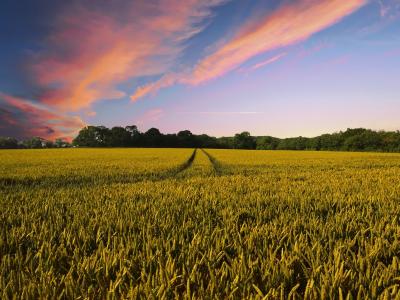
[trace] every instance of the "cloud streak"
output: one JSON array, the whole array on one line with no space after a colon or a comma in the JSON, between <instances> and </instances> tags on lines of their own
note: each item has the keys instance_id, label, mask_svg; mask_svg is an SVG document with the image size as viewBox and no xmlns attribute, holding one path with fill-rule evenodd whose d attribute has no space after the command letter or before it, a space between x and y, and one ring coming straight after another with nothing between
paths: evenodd
<instances>
[{"instance_id":1,"label":"cloud streak","mask_svg":"<svg viewBox=\"0 0 400 300\"><path fill-rule=\"evenodd\" d=\"M400 15L400 1L398 0L378 0L378 2L380 9L380 16L383 18L387 17L390 19L395 19L399 17Z\"/></svg>"},{"instance_id":2,"label":"cloud streak","mask_svg":"<svg viewBox=\"0 0 400 300\"><path fill-rule=\"evenodd\" d=\"M266 52L295 44L305 40L314 34L338 22L368 2L365 0L350 0L346 1L338 0L300 0L285 4L274 11L257 18L253 18L239 28L235 36L230 40L218 48L215 52L201 60L193 67L185 71L178 75L165 75L158 81L138 88L131 98L134 101L148 94L151 94L162 88L178 83L193 85L197 85L219 77L233 70L251 58Z\"/></svg>"},{"instance_id":3,"label":"cloud streak","mask_svg":"<svg viewBox=\"0 0 400 300\"><path fill-rule=\"evenodd\" d=\"M211 8L226 0L189 0L184 2L176 0L159 0L157 1L114 1L105 6L90 7L83 4L75 5L58 16L53 32L49 35L44 43L44 49L32 57L33 62L29 68L40 91L39 101L47 105L59 108L65 111L75 111L89 107L97 101L107 99L118 99L125 96L125 93L118 89L118 85L131 78L160 74L167 72L184 49L183 42L203 29L202 20L211 16Z\"/></svg>"},{"instance_id":4,"label":"cloud streak","mask_svg":"<svg viewBox=\"0 0 400 300\"><path fill-rule=\"evenodd\" d=\"M191 114L210 115L251 115L264 114L264 112L246 111L200 111L198 112L178 112L181 114Z\"/></svg>"},{"instance_id":5,"label":"cloud streak","mask_svg":"<svg viewBox=\"0 0 400 300\"><path fill-rule=\"evenodd\" d=\"M248 72L253 71L266 66L267 65L271 64L279 60L283 57L287 55L287 53L282 53L256 64L247 69Z\"/></svg>"},{"instance_id":6,"label":"cloud streak","mask_svg":"<svg viewBox=\"0 0 400 300\"><path fill-rule=\"evenodd\" d=\"M0 114L0 135L11 136L9 135L19 138L26 138L36 136L52 140L58 138L62 138L71 141L73 136L76 135L78 130L86 125L78 116L69 116L55 112L48 107L23 99L9 95L0 92L0 101L1 105Z\"/></svg>"},{"instance_id":7,"label":"cloud streak","mask_svg":"<svg viewBox=\"0 0 400 300\"><path fill-rule=\"evenodd\" d=\"M10 136L27 137L33 135L48 138L71 136L84 124L79 118L67 116L69 112L81 112L89 118L96 115L90 108L98 101L116 99L126 96L125 92L119 86L128 80L146 76L163 74L172 68L184 50L186 41L204 29L205 19L212 17L212 8L228 0L156 0L152 1L142 0L134 1L116 0L97 3L74 1L63 7L62 11L54 12L54 20L48 20L51 28L41 44L39 50L31 51L26 62L24 74L28 74L31 92L22 98L1 94L1 101L5 106L1 111L1 134Z\"/></svg>"},{"instance_id":8,"label":"cloud streak","mask_svg":"<svg viewBox=\"0 0 400 300\"><path fill-rule=\"evenodd\" d=\"M148 123L153 123L159 121L162 117L164 113L164 112L162 109L156 108L145 112L137 121L137 124L140 125L144 125Z\"/></svg>"}]
</instances>

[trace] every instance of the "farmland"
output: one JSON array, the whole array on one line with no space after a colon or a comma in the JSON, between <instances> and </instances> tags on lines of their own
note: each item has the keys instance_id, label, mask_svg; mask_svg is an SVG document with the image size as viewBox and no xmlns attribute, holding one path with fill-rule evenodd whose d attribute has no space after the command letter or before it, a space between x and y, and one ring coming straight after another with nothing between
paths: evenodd
<instances>
[{"instance_id":1,"label":"farmland","mask_svg":"<svg viewBox=\"0 0 400 300\"><path fill-rule=\"evenodd\" d=\"M130 298L289 299L400 299L400 154L326 152L176 149L44 149L40 150L2 150L0 154L0 298L46 298L77 299Z\"/></svg>"}]
</instances>

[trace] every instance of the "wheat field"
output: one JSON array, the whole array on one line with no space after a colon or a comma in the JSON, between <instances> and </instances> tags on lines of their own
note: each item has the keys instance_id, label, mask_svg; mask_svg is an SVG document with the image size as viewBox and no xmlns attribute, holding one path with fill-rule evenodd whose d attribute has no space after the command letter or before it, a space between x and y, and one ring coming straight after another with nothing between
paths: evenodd
<instances>
[{"instance_id":1,"label":"wheat field","mask_svg":"<svg viewBox=\"0 0 400 300\"><path fill-rule=\"evenodd\" d=\"M400 299L400 154L280 151L173 149L49 149L45 150L5 150L0 152L0 299L281 299Z\"/></svg>"}]
</instances>

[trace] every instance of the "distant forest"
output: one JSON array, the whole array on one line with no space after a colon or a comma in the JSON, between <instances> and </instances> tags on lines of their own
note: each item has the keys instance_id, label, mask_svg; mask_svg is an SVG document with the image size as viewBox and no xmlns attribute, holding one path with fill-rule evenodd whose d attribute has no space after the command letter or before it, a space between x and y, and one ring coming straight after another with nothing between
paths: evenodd
<instances>
[{"instance_id":1,"label":"distant forest","mask_svg":"<svg viewBox=\"0 0 400 300\"><path fill-rule=\"evenodd\" d=\"M71 144L59 139L53 142L37 137L19 141L13 138L0 137L0 148L6 149L21 148L54 148L77 147L144 147L197 148L249 149L272 150L305 150L360 151L400 152L400 131L375 131L363 128L349 129L331 134L325 134L311 138L302 137L286 138L278 138L270 136L251 136L249 132L239 133L232 137L225 137L217 138L205 134L197 135L193 134L188 130L181 131L176 134L163 134L156 127L141 133L134 124L133 126L108 128L103 126L88 126L80 130L78 135Z\"/></svg>"}]
</instances>

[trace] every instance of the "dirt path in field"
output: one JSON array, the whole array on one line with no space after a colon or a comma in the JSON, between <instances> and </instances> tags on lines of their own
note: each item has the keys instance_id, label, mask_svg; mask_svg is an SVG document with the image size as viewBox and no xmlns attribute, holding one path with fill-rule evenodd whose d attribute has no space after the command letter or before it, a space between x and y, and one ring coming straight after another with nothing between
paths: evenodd
<instances>
[{"instance_id":1,"label":"dirt path in field","mask_svg":"<svg viewBox=\"0 0 400 300\"><path fill-rule=\"evenodd\" d=\"M102 178L102 180L98 181L91 178L79 177L67 177L63 176L57 177L26 178L19 179L11 178L0 178L0 191L5 188L12 188L16 186L38 187L45 188L56 188L68 186L83 186L103 184L130 183L135 183L145 181L151 181L155 182L178 177L182 173L189 168L190 168L196 158L197 148L195 148L189 158L179 165L173 168L164 170L157 174L138 174L134 177L118 178Z\"/></svg>"},{"instance_id":2,"label":"dirt path in field","mask_svg":"<svg viewBox=\"0 0 400 300\"><path fill-rule=\"evenodd\" d=\"M209 160L212 165L216 175L219 176L222 174L222 167L221 165L213 156L203 149L200 150L207 156Z\"/></svg>"},{"instance_id":3,"label":"dirt path in field","mask_svg":"<svg viewBox=\"0 0 400 300\"><path fill-rule=\"evenodd\" d=\"M191 156L189 157L187 161L186 161L178 167L174 175L172 176L175 176L180 173L184 171L189 168L192 164L196 156L197 148L195 148Z\"/></svg>"}]
</instances>

